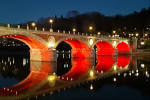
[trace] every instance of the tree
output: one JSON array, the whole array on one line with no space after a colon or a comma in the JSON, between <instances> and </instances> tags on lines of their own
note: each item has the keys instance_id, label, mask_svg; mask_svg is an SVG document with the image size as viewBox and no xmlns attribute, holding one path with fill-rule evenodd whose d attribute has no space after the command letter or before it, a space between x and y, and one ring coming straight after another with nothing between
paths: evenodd
<instances>
[{"instance_id":1,"label":"tree","mask_svg":"<svg viewBox=\"0 0 150 100\"><path fill-rule=\"evenodd\" d=\"M73 11L68 11L66 15L66 18L69 18L74 17L80 14L79 13L79 12L75 10L71 10Z\"/></svg>"}]
</instances>

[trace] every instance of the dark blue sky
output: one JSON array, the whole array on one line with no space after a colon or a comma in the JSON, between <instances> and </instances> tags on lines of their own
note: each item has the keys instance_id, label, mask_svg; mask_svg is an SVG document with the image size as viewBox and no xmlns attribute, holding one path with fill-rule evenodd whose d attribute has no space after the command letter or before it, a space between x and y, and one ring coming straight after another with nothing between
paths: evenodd
<instances>
[{"instance_id":1,"label":"dark blue sky","mask_svg":"<svg viewBox=\"0 0 150 100\"><path fill-rule=\"evenodd\" d=\"M0 3L0 23L17 23L24 22L30 20L36 20L41 17L45 17L52 16L56 15L59 16L62 14L65 16L66 13L71 10L77 10L81 13L95 11L101 12L102 14L110 16L117 14L120 14L125 15L133 12L134 11L140 11L142 7L143 8L148 8L148 7L150 4L149 2L150 0L1 0Z\"/></svg>"}]
</instances>

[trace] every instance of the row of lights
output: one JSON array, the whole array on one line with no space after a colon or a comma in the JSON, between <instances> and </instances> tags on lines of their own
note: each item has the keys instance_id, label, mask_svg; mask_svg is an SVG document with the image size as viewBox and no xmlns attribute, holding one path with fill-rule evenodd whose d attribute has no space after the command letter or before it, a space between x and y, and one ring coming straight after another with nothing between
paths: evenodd
<instances>
[{"instance_id":1,"label":"row of lights","mask_svg":"<svg viewBox=\"0 0 150 100\"><path fill-rule=\"evenodd\" d=\"M53 19L51 19L49 20L50 26L50 32L53 32L53 21L54 23ZM92 32L94 28L92 27L94 26L90 26L88 27L90 34ZM31 24L32 27L35 27L35 30L37 30L36 24L37 23L33 22ZM78 30L75 28L72 29L73 33L74 33ZM27 30L29 30L29 25L27 23ZM96 33L99 35L102 33L100 32ZM9 29L10 28L10 24L8 24ZM20 25L18 25L19 30L20 29ZM42 30L45 31L44 27Z\"/></svg>"}]
</instances>

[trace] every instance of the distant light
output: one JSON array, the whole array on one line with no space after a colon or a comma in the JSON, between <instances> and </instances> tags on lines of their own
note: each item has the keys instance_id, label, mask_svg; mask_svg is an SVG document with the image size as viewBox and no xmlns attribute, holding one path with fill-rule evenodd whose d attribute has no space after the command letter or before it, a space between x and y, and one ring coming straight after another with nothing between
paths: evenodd
<instances>
[{"instance_id":1,"label":"distant light","mask_svg":"<svg viewBox=\"0 0 150 100\"><path fill-rule=\"evenodd\" d=\"M114 34L117 32L114 30L111 32Z\"/></svg>"},{"instance_id":2,"label":"distant light","mask_svg":"<svg viewBox=\"0 0 150 100\"><path fill-rule=\"evenodd\" d=\"M115 78L113 78L113 80L115 83L117 79Z\"/></svg>"},{"instance_id":3,"label":"distant light","mask_svg":"<svg viewBox=\"0 0 150 100\"><path fill-rule=\"evenodd\" d=\"M92 83L90 86L90 90L93 90L94 89Z\"/></svg>"},{"instance_id":4,"label":"distant light","mask_svg":"<svg viewBox=\"0 0 150 100\"><path fill-rule=\"evenodd\" d=\"M148 71L146 71L145 73L147 76L148 72Z\"/></svg>"},{"instance_id":5,"label":"distant light","mask_svg":"<svg viewBox=\"0 0 150 100\"><path fill-rule=\"evenodd\" d=\"M141 64L141 67L144 68L145 66L145 64Z\"/></svg>"},{"instance_id":6,"label":"distant light","mask_svg":"<svg viewBox=\"0 0 150 100\"><path fill-rule=\"evenodd\" d=\"M135 76L139 76L139 73L136 73Z\"/></svg>"},{"instance_id":7,"label":"distant light","mask_svg":"<svg viewBox=\"0 0 150 100\"><path fill-rule=\"evenodd\" d=\"M90 77L93 78L94 76L94 71L91 69L89 73Z\"/></svg>"},{"instance_id":8,"label":"distant light","mask_svg":"<svg viewBox=\"0 0 150 100\"><path fill-rule=\"evenodd\" d=\"M31 25L34 27L36 25L35 21L34 23L33 21Z\"/></svg>"},{"instance_id":9,"label":"distant light","mask_svg":"<svg viewBox=\"0 0 150 100\"><path fill-rule=\"evenodd\" d=\"M132 74L134 74L134 70L132 70Z\"/></svg>"},{"instance_id":10,"label":"distant light","mask_svg":"<svg viewBox=\"0 0 150 100\"><path fill-rule=\"evenodd\" d=\"M124 77L128 76L127 75L127 73L124 73Z\"/></svg>"},{"instance_id":11,"label":"distant light","mask_svg":"<svg viewBox=\"0 0 150 100\"><path fill-rule=\"evenodd\" d=\"M130 34L133 36L135 34Z\"/></svg>"},{"instance_id":12,"label":"distant light","mask_svg":"<svg viewBox=\"0 0 150 100\"><path fill-rule=\"evenodd\" d=\"M50 19L49 22L52 23L53 23L53 19Z\"/></svg>"},{"instance_id":13,"label":"distant light","mask_svg":"<svg viewBox=\"0 0 150 100\"><path fill-rule=\"evenodd\" d=\"M141 43L141 45L144 45L145 44L143 40Z\"/></svg>"},{"instance_id":14,"label":"distant light","mask_svg":"<svg viewBox=\"0 0 150 100\"><path fill-rule=\"evenodd\" d=\"M93 30L93 26L89 26L89 29L90 31Z\"/></svg>"},{"instance_id":15,"label":"distant light","mask_svg":"<svg viewBox=\"0 0 150 100\"><path fill-rule=\"evenodd\" d=\"M73 28L73 32L76 32L76 30L77 29Z\"/></svg>"},{"instance_id":16,"label":"distant light","mask_svg":"<svg viewBox=\"0 0 150 100\"><path fill-rule=\"evenodd\" d=\"M102 33L100 32L96 33L99 35Z\"/></svg>"},{"instance_id":17,"label":"distant light","mask_svg":"<svg viewBox=\"0 0 150 100\"><path fill-rule=\"evenodd\" d=\"M145 36L148 36L148 34L145 34Z\"/></svg>"},{"instance_id":18,"label":"distant light","mask_svg":"<svg viewBox=\"0 0 150 100\"><path fill-rule=\"evenodd\" d=\"M140 34L136 33L136 37L140 36L138 35Z\"/></svg>"}]
</instances>

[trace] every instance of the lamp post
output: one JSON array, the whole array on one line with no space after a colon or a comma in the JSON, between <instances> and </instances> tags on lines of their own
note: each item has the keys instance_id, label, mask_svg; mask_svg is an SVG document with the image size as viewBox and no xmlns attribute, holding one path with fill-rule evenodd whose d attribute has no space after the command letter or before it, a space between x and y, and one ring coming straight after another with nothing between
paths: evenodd
<instances>
[{"instance_id":1,"label":"lamp post","mask_svg":"<svg viewBox=\"0 0 150 100\"><path fill-rule=\"evenodd\" d=\"M92 35L93 26L89 26L90 35L91 33Z\"/></svg>"},{"instance_id":2,"label":"lamp post","mask_svg":"<svg viewBox=\"0 0 150 100\"><path fill-rule=\"evenodd\" d=\"M37 30L36 23L34 21L33 23L32 21L31 26L35 28L36 32Z\"/></svg>"},{"instance_id":3,"label":"lamp post","mask_svg":"<svg viewBox=\"0 0 150 100\"><path fill-rule=\"evenodd\" d=\"M116 30L113 30L112 32L112 36L116 37Z\"/></svg>"},{"instance_id":4,"label":"lamp post","mask_svg":"<svg viewBox=\"0 0 150 100\"><path fill-rule=\"evenodd\" d=\"M72 29L73 33L74 35L76 31L76 28L74 28Z\"/></svg>"},{"instance_id":5,"label":"lamp post","mask_svg":"<svg viewBox=\"0 0 150 100\"><path fill-rule=\"evenodd\" d=\"M53 22L53 19L51 19L49 20L50 26L50 32L53 32L52 26Z\"/></svg>"}]
</instances>

